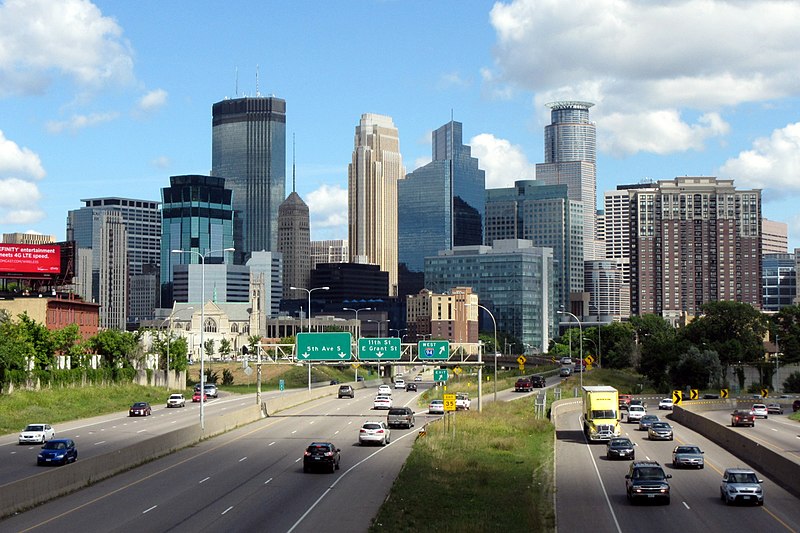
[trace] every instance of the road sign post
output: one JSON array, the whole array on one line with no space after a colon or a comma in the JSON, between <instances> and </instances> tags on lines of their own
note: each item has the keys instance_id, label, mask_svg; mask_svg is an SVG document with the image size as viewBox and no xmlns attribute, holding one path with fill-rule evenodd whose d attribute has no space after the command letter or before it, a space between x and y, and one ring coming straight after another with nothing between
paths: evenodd
<instances>
[{"instance_id":1,"label":"road sign post","mask_svg":"<svg viewBox=\"0 0 800 533\"><path fill-rule=\"evenodd\" d=\"M298 361L303 362L326 361L349 361L352 359L351 336L350 332L326 332L318 333L297 333L297 346L296 357Z\"/></svg>"}]
</instances>

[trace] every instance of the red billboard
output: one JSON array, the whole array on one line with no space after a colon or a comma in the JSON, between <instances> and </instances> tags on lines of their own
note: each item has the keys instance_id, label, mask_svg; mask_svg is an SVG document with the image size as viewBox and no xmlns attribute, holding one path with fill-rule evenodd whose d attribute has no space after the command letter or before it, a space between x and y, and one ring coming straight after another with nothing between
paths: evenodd
<instances>
[{"instance_id":1,"label":"red billboard","mask_svg":"<svg viewBox=\"0 0 800 533\"><path fill-rule=\"evenodd\" d=\"M57 276L61 270L61 248L58 244L46 245L18 244L0 244L0 274L10 274L23 275L30 274L36 276Z\"/></svg>"}]
</instances>

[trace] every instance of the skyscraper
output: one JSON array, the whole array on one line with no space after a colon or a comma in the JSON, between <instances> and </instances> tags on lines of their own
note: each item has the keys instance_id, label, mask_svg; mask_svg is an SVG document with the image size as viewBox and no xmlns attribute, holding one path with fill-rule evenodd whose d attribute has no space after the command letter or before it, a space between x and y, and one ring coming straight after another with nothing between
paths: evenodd
<instances>
[{"instance_id":1,"label":"skyscraper","mask_svg":"<svg viewBox=\"0 0 800 533\"><path fill-rule=\"evenodd\" d=\"M389 274L389 296L397 296L398 272L398 231L397 182L404 174L399 145L399 134L390 117L366 112L361 118L355 132L355 145L348 171L348 232L351 262L376 264Z\"/></svg>"},{"instance_id":2,"label":"skyscraper","mask_svg":"<svg viewBox=\"0 0 800 533\"><path fill-rule=\"evenodd\" d=\"M584 260L603 259L603 254L597 250L595 227L596 205L596 127L589 119L589 110L594 104L588 102L572 101L560 101L547 104L551 111L551 124L545 127L545 162L536 165L536 179L548 184L567 184L571 200L582 202L584 213L584 245Z\"/></svg>"},{"instance_id":3,"label":"skyscraper","mask_svg":"<svg viewBox=\"0 0 800 533\"><path fill-rule=\"evenodd\" d=\"M212 176L226 178L225 186L233 191L235 263L242 265L253 251L277 251L278 208L285 198L286 152L285 124L286 120L286 101L280 98L256 96L224 100L212 105Z\"/></svg>"},{"instance_id":4,"label":"skyscraper","mask_svg":"<svg viewBox=\"0 0 800 533\"><path fill-rule=\"evenodd\" d=\"M485 172L478 167L478 159L471 157L471 147L462 144L462 123L451 121L432 132L432 161L410 173L398 182L398 240L399 260L411 271L423 272L424 268L424 258L456 246L478 245L483 243L483 216L485 200Z\"/></svg>"},{"instance_id":5,"label":"skyscraper","mask_svg":"<svg viewBox=\"0 0 800 533\"><path fill-rule=\"evenodd\" d=\"M309 284L311 268L310 243L310 231L309 210L307 205L294 190L285 201L280 205L278 221L278 243L277 250L283 255L283 298L289 299L297 296L296 291L292 291L289 287L298 287L309 288Z\"/></svg>"}]
</instances>

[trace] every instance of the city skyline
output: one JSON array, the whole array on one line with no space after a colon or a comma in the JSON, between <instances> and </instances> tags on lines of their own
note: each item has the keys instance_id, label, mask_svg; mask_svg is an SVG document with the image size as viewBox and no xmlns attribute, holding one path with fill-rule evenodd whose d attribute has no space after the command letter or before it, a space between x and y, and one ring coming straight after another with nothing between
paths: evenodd
<instances>
[{"instance_id":1,"label":"city skyline","mask_svg":"<svg viewBox=\"0 0 800 533\"><path fill-rule=\"evenodd\" d=\"M67 211L80 208L82 198L115 196L159 201L160 191L176 175L209 175L211 167L211 105L227 98L272 94L286 101L286 132L297 138L297 192L310 207L312 240L347 239L347 168L352 152L352 126L364 112L391 116L398 130L403 161L408 173L430 162L431 132L451 117L464 125L464 140L486 174L486 188L510 187L517 180L534 178L534 165L545 162L543 132L550 119L547 102L570 100L594 102L590 115L597 128L597 207L602 207L603 193L624 184L673 179L685 175L733 179L737 189L763 188L763 216L789 224L789 248L800 247L800 216L792 206L800 192L800 84L793 70L800 43L792 24L800 13L800 4L762 1L756 5L720 1L645 4L631 1L577 0L567 13L558 1L394 2L377 1L339 6L302 1L269 7L240 1L218 11L183 2L143 4L33 0L0 2L0 49L10 50L0 61L0 232L35 231L65 239ZM199 38L196 29L213 19L214 37ZM391 34L377 46L369 45L371 35Z\"/></svg>"}]
</instances>

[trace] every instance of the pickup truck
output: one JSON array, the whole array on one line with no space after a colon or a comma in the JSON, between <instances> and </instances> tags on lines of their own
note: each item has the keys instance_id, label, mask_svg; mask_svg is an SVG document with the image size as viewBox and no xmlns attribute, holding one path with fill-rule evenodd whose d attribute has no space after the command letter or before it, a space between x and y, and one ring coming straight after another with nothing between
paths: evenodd
<instances>
[{"instance_id":1,"label":"pickup truck","mask_svg":"<svg viewBox=\"0 0 800 533\"><path fill-rule=\"evenodd\" d=\"M731 415L731 427L742 426L747 426L754 427L755 423L755 417L753 413L749 410L742 410L738 409L733 411Z\"/></svg>"},{"instance_id":2,"label":"pickup truck","mask_svg":"<svg viewBox=\"0 0 800 533\"><path fill-rule=\"evenodd\" d=\"M534 388L531 380L526 377L522 377L517 380L515 384L515 392L531 392Z\"/></svg>"},{"instance_id":3,"label":"pickup truck","mask_svg":"<svg viewBox=\"0 0 800 533\"><path fill-rule=\"evenodd\" d=\"M471 401L467 393L463 393L459 392L460 393L456 393L456 410L470 410Z\"/></svg>"}]
</instances>

